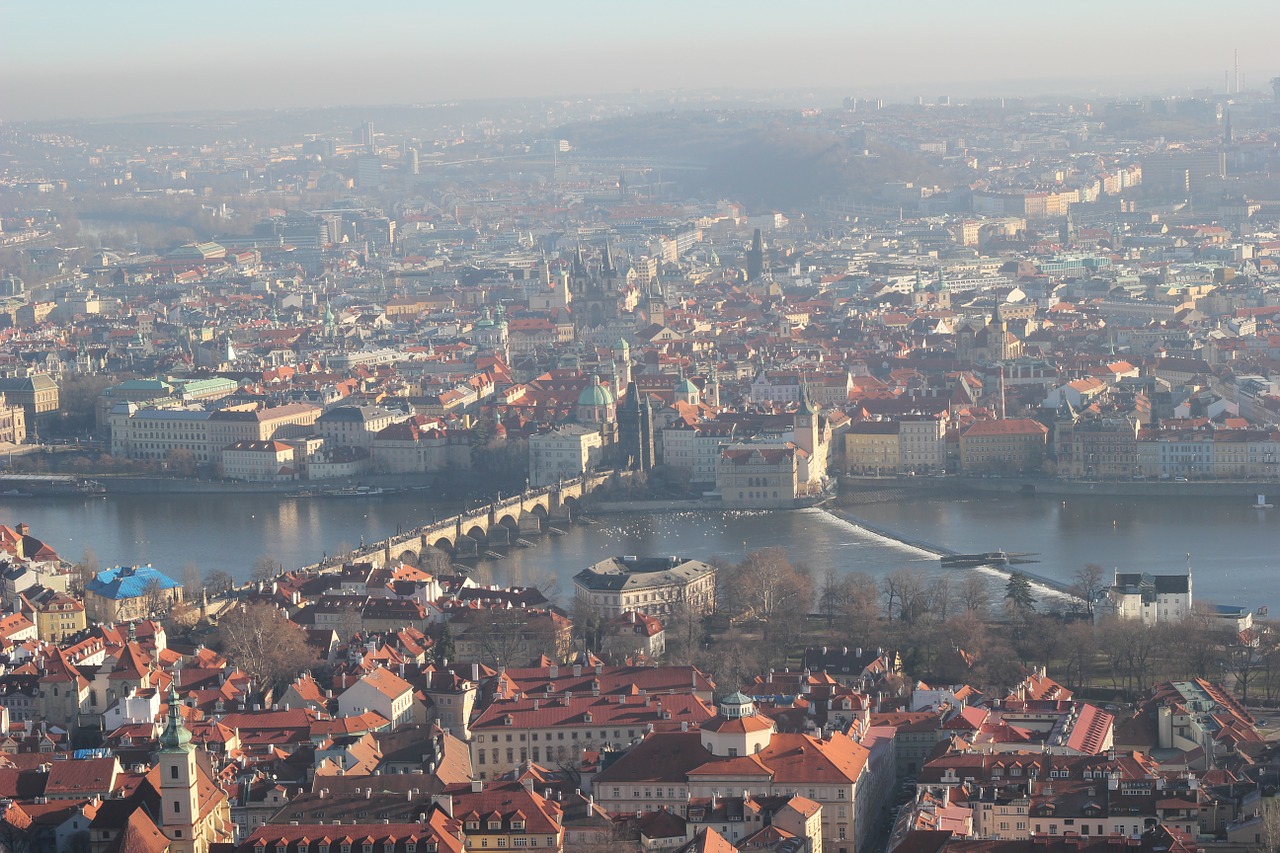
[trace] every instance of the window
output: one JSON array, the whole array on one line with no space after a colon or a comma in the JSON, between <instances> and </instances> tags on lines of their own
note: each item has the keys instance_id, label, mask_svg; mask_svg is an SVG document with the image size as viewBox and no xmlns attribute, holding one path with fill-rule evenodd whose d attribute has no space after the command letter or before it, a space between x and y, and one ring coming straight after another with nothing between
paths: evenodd
<instances>
[{"instance_id":1,"label":"window","mask_svg":"<svg viewBox=\"0 0 1280 853\"><path fill-rule=\"evenodd\" d=\"M171 779L176 780L179 778L179 773L178 768L176 764L171 765L171 771L170 775Z\"/></svg>"}]
</instances>

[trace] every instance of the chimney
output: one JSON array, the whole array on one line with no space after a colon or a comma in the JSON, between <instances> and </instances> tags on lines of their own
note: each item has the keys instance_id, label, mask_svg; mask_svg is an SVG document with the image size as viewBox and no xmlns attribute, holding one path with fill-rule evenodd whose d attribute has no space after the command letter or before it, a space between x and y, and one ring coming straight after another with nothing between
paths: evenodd
<instances>
[{"instance_id":1,"label":"chimney","mask_svg":"<svg viewBox=\"0 0 1280 853\"><path fill-rule=\"evenodd\" d=\"M453 796L445 794L434 794L431 799L432 803L438 806L451 818L453 817Z\"/></svg>"},{"instance_id":2,"label":"chimney","mask_svg":"<svg viewBox=\"0 0 1280 853\"><path fill-rule=\"evenodd\" d=\"M582 668L581 664L574 664L573 669L573 674L575 678L581 677L582 673Z\"/></svg>"},{"instance_id":3,"label":"chimney","mask_svg":"<svg viewBox=\"0 0 1280 853\"><path fill-rule=\"evenodd\" d=\"M483 780L472 780L471 785L471 789L472 793L483 793Z\"/></svg>"},{"instance_id":4,"label":"chimney","mask_svg":"<svg viewBox=\"0 0 1280 853\"><path fill-rule=\"evenodd\" d=\"M471 667L472 674L471 676L471 680L478 683L480 680L480 672L479 663L473 663Z\"/></svg>"},{"instance_id":5,"label":"chimney","mask_svg":"<svg viewBox=\"0 0 1280 853\"><path fill-rule=\"evenodd\" d=\"M558 672L559 668L557 663L552 663L549 668L549 677L553 682L558 676Z\"/></svg>"}]
</instances>

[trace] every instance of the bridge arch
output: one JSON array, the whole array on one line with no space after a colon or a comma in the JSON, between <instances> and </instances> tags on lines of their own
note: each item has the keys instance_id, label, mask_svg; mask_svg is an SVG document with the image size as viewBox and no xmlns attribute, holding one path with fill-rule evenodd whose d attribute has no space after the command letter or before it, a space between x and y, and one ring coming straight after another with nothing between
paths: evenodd
<instances>
[{"instance_id":1,"label":"bridge arch","mask_svg":"<svg viewBox=\"0 0 1280 853\"><path fill-rule=\"evenodd\" d=\"M432 547L445 553L452 554L455 549L454 543L447 537L441 537L432 544Z\"/></svg>"},{"instance_id":2,"label":"bridge arch","mask_svg":"<svg viewBox=\"0 0 1280 853\"><path fill-rule=\"evenodd\" d=\"M418 566L419 555L417 551L412 549L406 549L400 553L397 558L398 562L408 565L416 567Z\"/></svg>"},{"instance_id":3,"label":"bridge arch","mask_svg":"<svg viewBox=\"0 0 1280 853\"><path fill-rule=\"evenodd\" d=\"M472 525L466 532L467 537L479 543L486 543L488 538L487 530L479 525Z\"/></svg>"},{"instance_id":4,"label":"bridge arch","mask_svg":"<svg viewBox=\"0 0 1280 853\"><path fill-rule=\"evenodd\" d=\"M550 515L546 505L541 501L535 503L527 515L537 520L537 529L540 531L545 531L548 525Z\"/></svg>"},{"instance_id":5,"label":"bridge arch","mask_svg":"<svg viewBox=\"0 0 1280 853\"><path fill-rule=\"evenodd\" d=\"M512 543L519 537L520 529L517 519L512 514L507 514L498 519L498 525L506 530L508 543Z\"/></svg>"}]
</instances>

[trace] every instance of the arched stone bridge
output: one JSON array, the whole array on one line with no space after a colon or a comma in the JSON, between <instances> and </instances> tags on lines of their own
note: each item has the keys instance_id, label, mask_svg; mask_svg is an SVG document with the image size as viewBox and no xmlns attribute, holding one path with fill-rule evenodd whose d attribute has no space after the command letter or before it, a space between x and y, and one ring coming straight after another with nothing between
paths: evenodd
<instances>
[{"instance_id":1,"label":"arched stone bridge","mask_svg":"<svg viewBox=\"0 0 1280 853\"><path fill-rule=\"evenodd\" d=\"M509 545L522 535L543 532L556 521L568 522L577 514L581 499L619 473L601 472L518 494L475 507L453 517L438 520L362 548L348 558L380 566L400 562L417 565L425 549L432 548L454 555L474 555L490 544Z\"/></svg>"}]
</instances>

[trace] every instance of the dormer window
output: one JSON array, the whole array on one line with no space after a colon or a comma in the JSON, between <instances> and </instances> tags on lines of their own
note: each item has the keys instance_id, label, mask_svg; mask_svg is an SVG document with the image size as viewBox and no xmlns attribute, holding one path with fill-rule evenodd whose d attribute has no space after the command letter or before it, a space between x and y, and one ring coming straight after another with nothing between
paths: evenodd
<instances>
[{"instance_id":1,"label":"dormer window","mask_svg":"<svg viewBox=\"0 0 1280 853\"><path fill-rule=\"evenodd\" d=\"M501 820L489 820L487 826L490 831L497 831L502 829Z\"/></svg>"},{"instance_id":2,"label":"dormer window","mask_svg":"<svg viewBox=\"0 0 1280 853\"><path fill-rule=\"evenodd\" d=\"M516 819L511 821L511 829L516 830L523 831L525 828L525 821L520 819Z\"/></svg>"}]
</instances>

